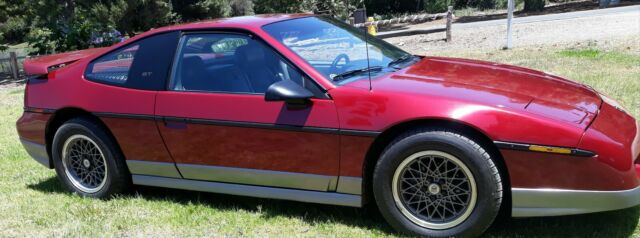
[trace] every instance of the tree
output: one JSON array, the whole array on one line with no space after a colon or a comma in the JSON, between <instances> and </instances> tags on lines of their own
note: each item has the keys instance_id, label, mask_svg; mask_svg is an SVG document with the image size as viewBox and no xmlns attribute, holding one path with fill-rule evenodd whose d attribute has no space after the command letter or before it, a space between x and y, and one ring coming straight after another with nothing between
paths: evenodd
<instances>
[{"instance_id":1,"label":"tree","mask_svg":"<svg viewBox=\"0 0 640 238\"><path fill-rule=\"evenodd\" d=\"M127 33L131 35L137 33L145 31L150 29L168 25L178 22L178 16L173 10L172 3L168 0L127 0L127 8L122 17L118 23L118 30Z\"/></svg>"},{"instance_id":2,"label":"tree","mask_svg":"<svg viewBox=\"0 0 640 238\"><path fill-rule=\"evenodd\" d=\"M326 14L332 15L338 18L343 19L347 19L354 10L363 6L363 0L302 0L301 4L302 8L315 13Z\"/></svg>"},{"instance_id":3,"label":"tree","mask_svg":"<svg viewBox=\"0 0 640 238\"><path fill-rule=\"evenodd\" d=\"M175 23L178 19L169 0L120 0L108 1L76 0L26 0L23 8L27 9L27 14L32 20L29 32L26 39L36 51L32 53L42 54L88 48L92 46L103 46L110 45L120 40L121 32L131 35L153 28Z\"/></svg>"},{"instance_id":4,"label":"tree","mask_svg":"<svg viewBox=\"0 0 640 238\"><path fill-rule=\"evenodd\" d=\"M7 49L8 47L4 42L4 38L2 32L0 32L0 51L3 51Z\"/></svg>"},{"instance_id":5,"label":"tree","mask_svg":"<svg viewBox=\"0 0 640 238\"><path fill-rule=\"evenodd\" d=\"M3 36L3 42L12 43L18 43L22 41L28 32L28 25L27 18L24 12L22 5L23 0L0 0L0 32Z\"/></svg>"},{"instance_id":6,"label":"tree","mask_svg":"<svg viewBox=\"0 0 640 238\"><path fill-rule=\"evenodd\" d=\"M259 14L270 13L297 13L305 11L300 3L300 0L255 0L253 1L255 13Z\"/></svg>"},{"instance_id":7,"label":"tree","mask_svg":"<svg viewBox=\"0 0 640 238\"><path fill-rule=\"evenodd\" d=\"M253 2L252 0L230 0L229 4L231 8L231 16L237 16L254 15Z\"/></svg>"},{"instance_id":8,"label":"tree","mask_svg":"<svg viewBox=\"0 0 640 238\"><path fill-rule=\"evenodd\" d=\"M187 22L206 19L210 19L224 17L229 16L231 12L231 8L226 0L173 0L172 3L173 8L176 13L181 21Z\"/></svg>"}]
</instances>

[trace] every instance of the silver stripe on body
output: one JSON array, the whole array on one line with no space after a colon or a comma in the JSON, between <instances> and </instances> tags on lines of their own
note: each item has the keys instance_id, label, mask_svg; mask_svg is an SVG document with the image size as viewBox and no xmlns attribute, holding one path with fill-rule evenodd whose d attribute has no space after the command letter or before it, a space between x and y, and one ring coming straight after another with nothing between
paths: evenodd
<instances>
[{"instance_id":1,"label":"silver stripe on body","mask_svg":"<svg viewBox=\"0 0 640 238\"><path fill-rule=\"evenodd\" d=\"M174 163L133 160L126 160L127 164L131 173L135 175L144 175L177 178L182 178L196 180L242 184L307 190L336 192L340 193L358 195L362 195L362 179L358 177L339 176L331 176L301 173L251 169L229 167L185 164L180 164L174 165Z\"/></svg>"},{"instance_id":2,"label":"silver stripe on body","mask_svg":"<svg viewBox=\"0 0 640 238\"><path fill-rule=\"evenodd\" d=\"M310 174L264 170L229 167L213 166L186 164L177 164L178 169L185 179L189 179L233 183L277 187L300 189L319 191L336 191L337 176L330 176Z\"/></svg>"},{"instance_id":3,"label":"silver stripe on body","mask_svg":"<svg viewBox=\"0 0 640 238\"><path fill-rule=\"evenodd\" d=\"M288 200L304 202L325 204L356 207L362 207L362 201L361 196L355 195L326 192L310 191L289 189L235 184L201 181L140 175L132 175L133 183L138 185L162 187L206 192L210 192L244 196Z\"/></svg>"},{"instance_id":4,"label":"silver stripe on body","mask_svg":"<svg viewBox=\"0 0 640 238\"><path fill-rule=\"evenodd\" d=\"M354 177L340 176L338 179L338 183L337 190L335 190L339 193L351 194L360 195L362 194L362 178L358 177Z\"/></svg>"},{"instance_id":5,"label":"silver stripe on body","mask_svg":"<svg viewBox=\"0 0 640 238\"><path fill-rule=\"evenodd\" d=\"M566 190L560 189L534 189L512 188L512 217L529 217L552 216L571 215L606 211L623 209L636 206L640 204L640 186L634 189L617 191Z\"/></svg>"},{"instance_id":6,"label":"silver stripe on body","mask_svg":"<svg viewBox=\"0 0 640 238\"><path fill-rule=\"evenodd\" d=\"M176 167L174 163L160 162L147 161L135 160L126 160L127 165L131 174L142 175L149 175L167 177L178 178L182 178Z\"/></svg>"}]
</instances>

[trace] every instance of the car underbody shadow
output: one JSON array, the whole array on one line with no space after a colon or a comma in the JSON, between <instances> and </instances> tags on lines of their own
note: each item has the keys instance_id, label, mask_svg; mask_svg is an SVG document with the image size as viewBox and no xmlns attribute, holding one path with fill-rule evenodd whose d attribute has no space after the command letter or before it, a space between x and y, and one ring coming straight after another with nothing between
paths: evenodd
<instances>
[{"instance_id":1,"label":"car underbody shadow","mask_svg":"<svg viewBox=\"0 0 640 238\"><path fill-rule=\"evenodd\" d=\"M399 235L384 220L375 207L370 204L363 209L355 208L288 201L247 197L172 189L141 186L135 186L129 194L121 195L115 199L141 198L151 201L168 201L183 205L202 205L213 209L254 212L260 212L265 219L276 217L284 217L297 218L309 224L319 224L327 222L344 224L350 226L378 231L388 235ZM499 219L482 237L627 237L631 237L639 223L640 211L640 206L623 210L582 215L554 217ZM46 193L69 193L55 176L36 183L27 185L27 188Z\"/></svg>"},{"instance_id":2,"label":"car underbody shadow","mask_svg":"<svg viewBox=\"0 0 640 238\"><path fill-rule=\"evenodd\" d=\"M131 192L114 198L119 199L140 198L150 201L171 202L186 206L198 205L208 207L213 209L226 211L230 210L235 211L258 212L266 219L278 217L297 218L309 224L338 223L353 227L376 230L380 233L390 235L399 235L384 220L377 210L368 207L364 209L357 208L306 203L292 201L245 197L239 196L191 191L165 188L141 186L134 186ZM37 183L29 184L26 188L46 193L70 194L55 176Z\"/></svg>"},{"instance_id":3,"label":"car underbody shadow","mask_svg":"<svg viewBox=\"0 0 640 238\"><path fill-rule=\"evenodd\" d=\"M482 237L586 237L633 237L634 233L638 226L640 214L640 205L629 209L580 215L552 217L520 218L503 219L501 223L495 223Z\"/></svg>"}]
</instances>

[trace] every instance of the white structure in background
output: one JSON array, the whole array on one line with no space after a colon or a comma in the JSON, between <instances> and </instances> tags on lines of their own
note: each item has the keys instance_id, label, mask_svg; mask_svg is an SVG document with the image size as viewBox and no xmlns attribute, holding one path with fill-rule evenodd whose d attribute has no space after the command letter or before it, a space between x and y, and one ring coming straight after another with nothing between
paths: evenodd
<instances>
[{"instance_id":1,"label":"white structure in background","mask_svg":"<svg viewBox=\"0 0 640 238\"><path fill-rule=\"evenodd\" d=\"M512 22L514 7L514 0L508 0L508 10L507 29L507 43L506 47L507 49L511 49L513 47L512 36Z\"/></svg>"}]
</instances>

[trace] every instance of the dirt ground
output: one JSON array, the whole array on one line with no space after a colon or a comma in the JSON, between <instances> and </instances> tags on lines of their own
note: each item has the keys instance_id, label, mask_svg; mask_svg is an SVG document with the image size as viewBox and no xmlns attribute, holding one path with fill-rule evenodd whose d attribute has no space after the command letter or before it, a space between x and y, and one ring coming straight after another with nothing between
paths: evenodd
<instances>
[{"instance_id":1,"label":"dirt ground","mask_svg":"<svg viewBox=\"0 0 640 238\"><path fill-rule=\"evenodd\" d=\"M513 43L514 47L577 45L591 44L616 47L621 40L628 41L635 41L628 50L632 53L640 53L640 11L615 14L584 17L569 19L513 24ZM500 49L506 45L506 24L472 27L454 27L452 34L453 38L451 43L445 42L445 32L388 38L384 40L415 54L427 54L435 52L458 51L484 49Z\"/></svg>"}]
</instances>

